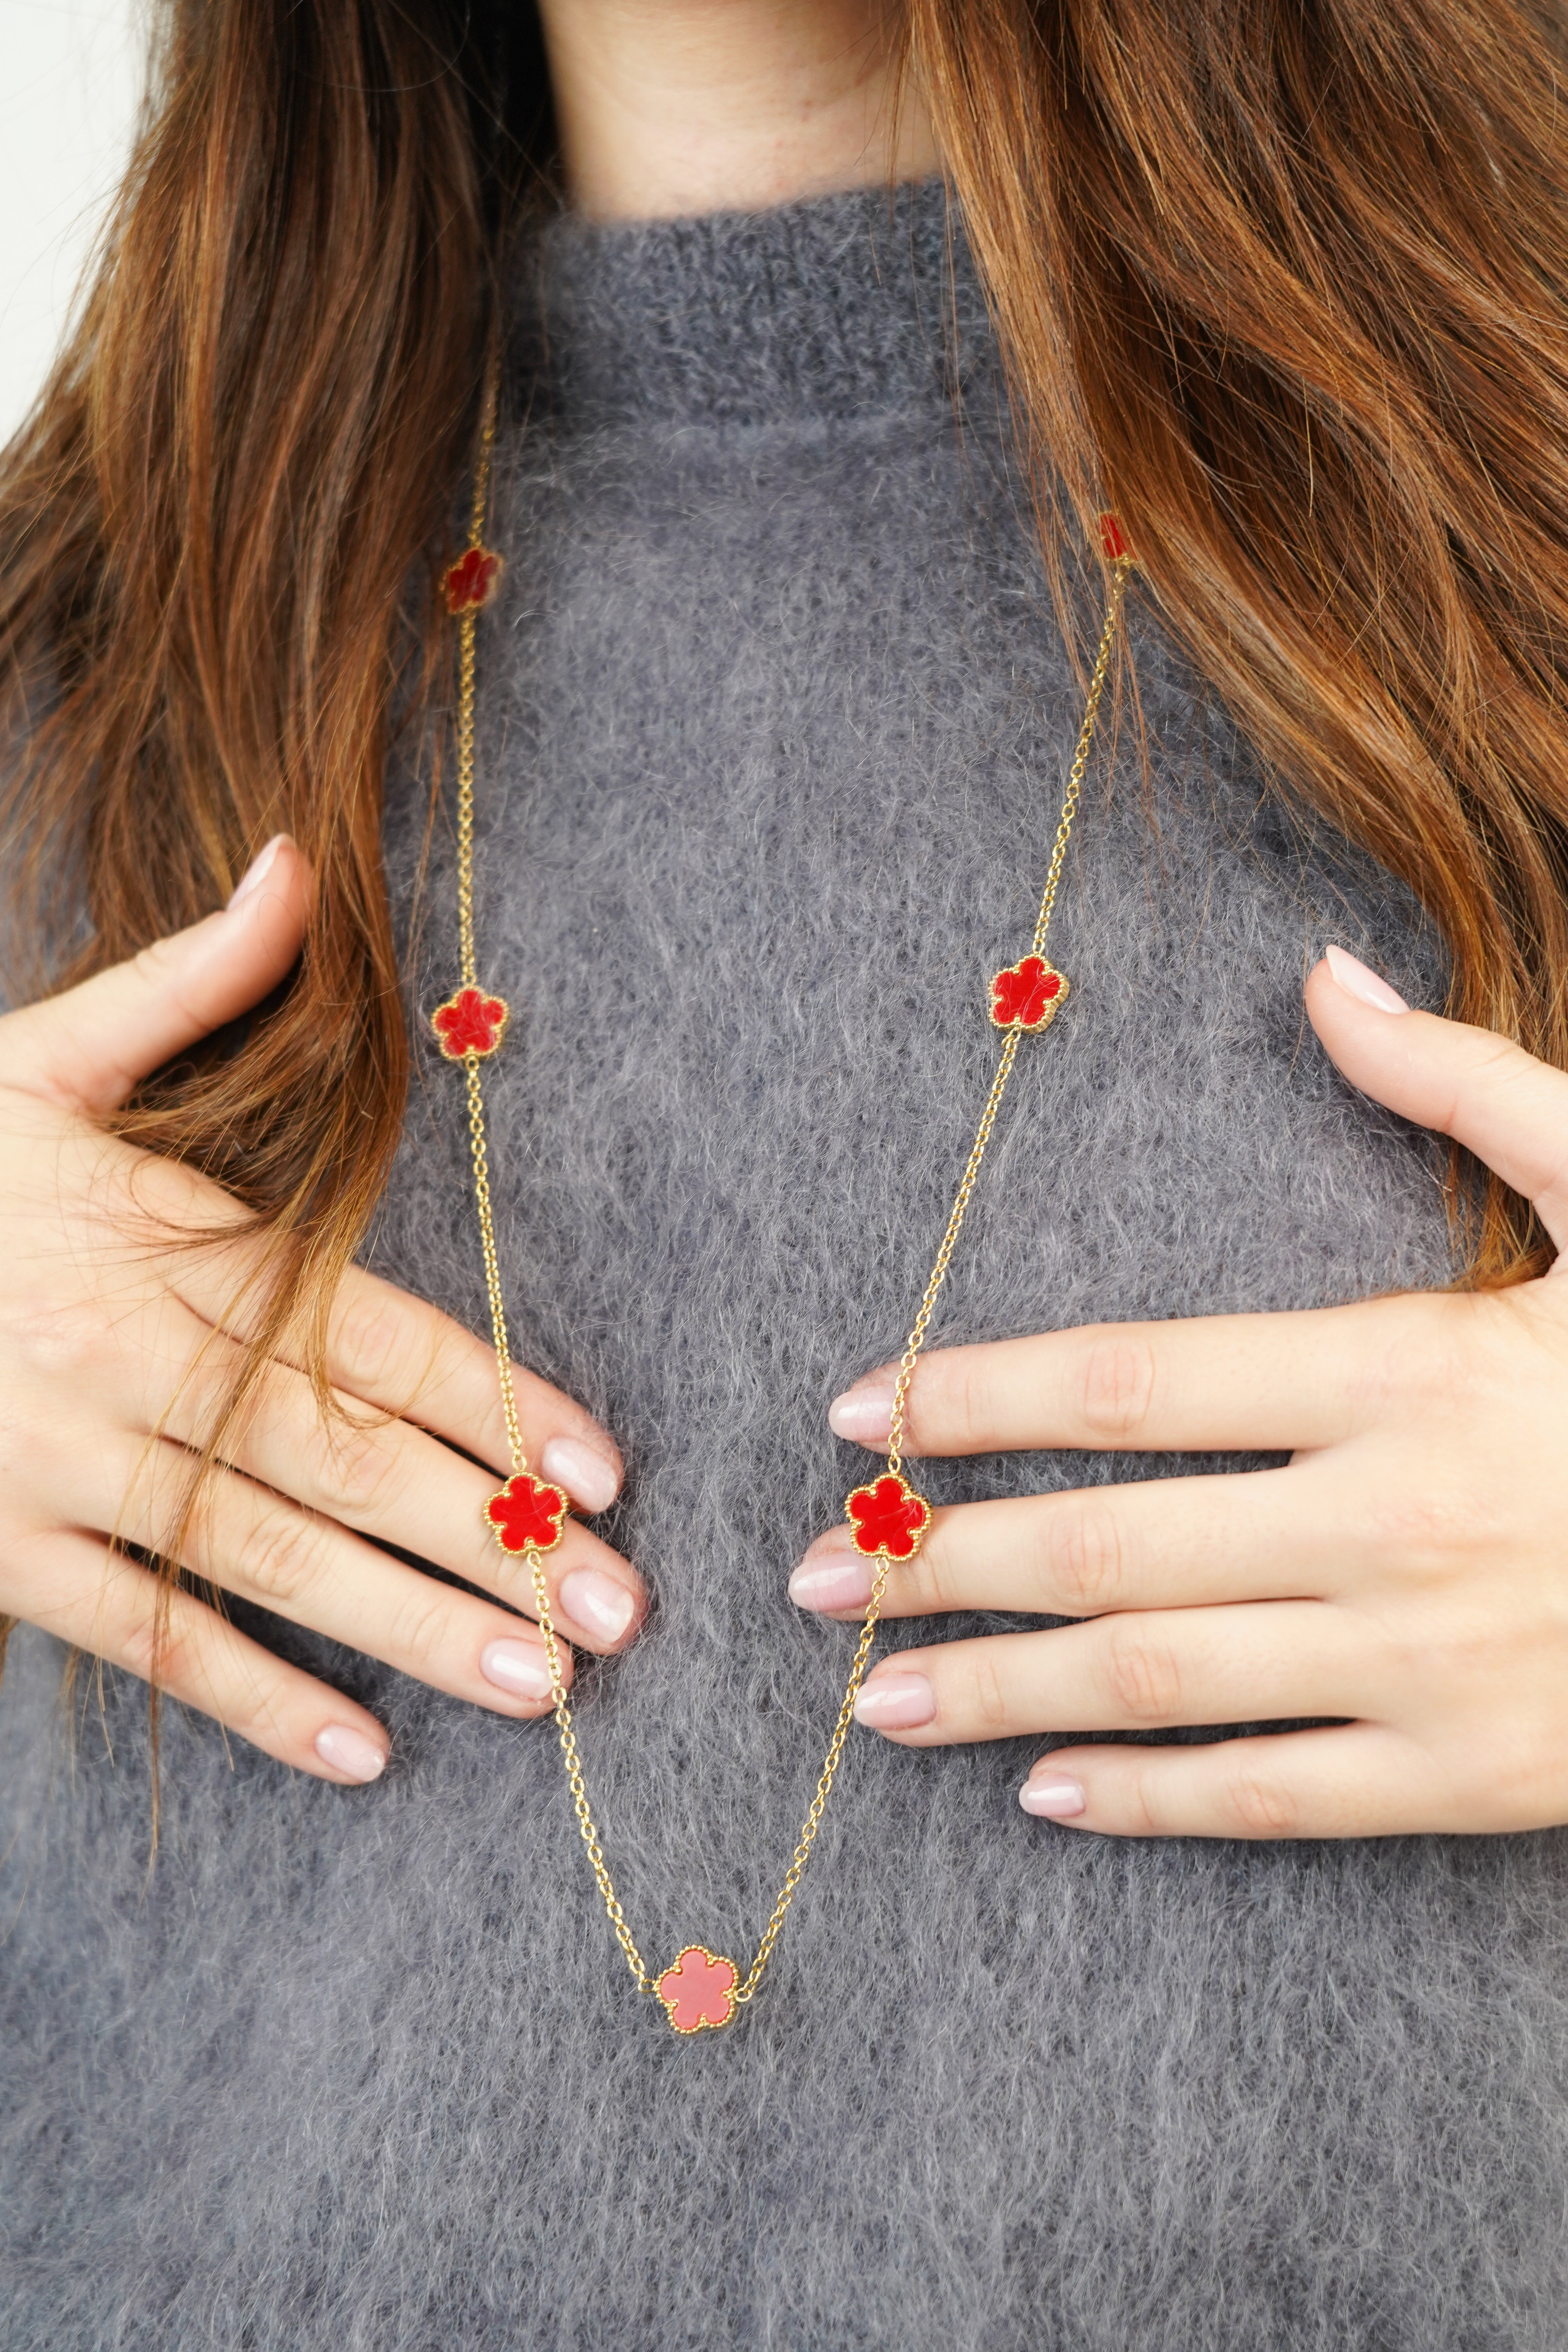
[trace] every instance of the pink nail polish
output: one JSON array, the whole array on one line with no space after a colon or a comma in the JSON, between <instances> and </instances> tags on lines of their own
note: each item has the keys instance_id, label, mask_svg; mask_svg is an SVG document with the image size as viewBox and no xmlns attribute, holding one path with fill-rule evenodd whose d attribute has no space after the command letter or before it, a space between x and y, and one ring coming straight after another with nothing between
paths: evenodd
<instances>
[{"instance_id":1,"label":"pink nail polish","mask_svg":"<svg viewBox=\"0 0 1568 2352\"><path fill-rule=\"evenodd\" d=\"M326 1727L315 1737L314 1749L322 1761L357 1782L365 1783L376 1780L384 1769L387 1753L355 1728L339 1724Z\"/></svg>"},{"instance_id":2,"label":"pink nail polish","mask_svg":"<svg viewBox=\"0 0 1568 2352\"><path fill-rule=\"evenodd\" d=\"M479 1667L486 1679L510 1695L535 1701L548 1699L552 1694L548 1666L542 1651L519 1640L501 1639L490 1642L480 1654Z\"/></svg>"},{"instance_id":3,"label":"pink nail polish","mask_svg":"<svg viewBox=\"0 0 1568 2352\"><path fill-rule=\"evenodd\" d=\"M833 1400L828 1412L829 1427L837 1436L863 1444L881 1444L887 1443L895 1384L892 1375L872 1374Z\"/></svg>"},{"instance_id":4,"label":"pink nail polish","mask_svg":"<svg viewBox=\"0 0 1568 2352\"><path fill-rule=\"evenodd\" d=\"M1055 1819L1068 1819L1083 1812L1086 1808L1085 1791L1079 1783L1064 1774L1049 1772L1032 1779L1019 1790L1019 1803L1026 1811L1037 1817Z\"/></svg>"},{"instance_id":5,"label":"pink nail polish","mask_svg":"<svg viewBox=\"0 0 1568 2352\"><path fill-rule=\"evenodd\" d=\"M915 1673L887 1674L862 1686L854 1709L856 1720L865 1727L879 1729L901 1729L917 1727L931 1722L937 1712L933 1688L925 1676Z\"/></svg>"},{"instance_id":6,"label":"pink nail polish","mask_svg":"<svg viewBox=\"0 0 1568 2352\"><path fill-rule=\"evenodd\" d=\"M620 1482L613 1463L602 1453L582 1441L557 1436L545 1444L540 1457L540 1470L545 1478L564 1487L571 1496L591 1513L605 1510L616 1498Z\"/></svg>"},{"instance_id":7,"label":"pink nail polish","mask_svg":"<svg viewBox=\"0 0 1568 2352\"><path fill-rule=\"evenodd\" d=\"M561 1608L577 1625L601 1642L612 1643L619 1640L632 1622L636 1606L632 1596L619 1582L595 1570L577 1570L564 1579L560 1589Z\"/></svg>"},{"instance_id":8,"label":"pink nail polish","mask_svg":"<svg viewBox=\"0 0 1568 2352\"><path fill-rule=\"evenodd\" d=\"M1381 977L1348 951L1335 945L1329 945L1324 951L1334 982L1348 993L1381 1011L1393 1013L1407 1013L1411 1009L1406 1002Z\"/></svg>"},{"instance_id":9,"label":"pink nail polish","mask_svg":"<svg viewBox=\"0 0 1568 2352\"><path fill-rule=\"evenodd\" d=\"M233 911L253 895L265 880L276 861L286 836L280 834L273 837L261 850L246 871L228 900L226 911Z\"/></svg>"},{"instance_id":10,"label":"pink nail polish","mask_svg":"<svg viewBox=\"0 0 1568 2352\"><path fill-rule=\"evenodd\" d=\"M794 1570L788 1584L789 1598L800 1608L819 1612L863 1608L871 1595L874 1572L870 1563L849 1552L843 1556L810 1555Z\"/></svg>"}]
</instances>

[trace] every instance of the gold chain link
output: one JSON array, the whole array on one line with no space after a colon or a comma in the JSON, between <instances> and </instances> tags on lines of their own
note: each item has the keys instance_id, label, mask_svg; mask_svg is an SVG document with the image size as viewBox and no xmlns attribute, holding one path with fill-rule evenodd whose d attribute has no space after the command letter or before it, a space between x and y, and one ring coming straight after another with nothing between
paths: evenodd
<instances>
[{"instance_id":1,"label":"gold chain link","mask_svg":"<svg viewBox=\"0 0 1568 2352\"><path fill-rule=\"evenodd\" d=\"M550 1607L543 1559L536 1545L524 1549L551 1678L554 1717L578 1828L607 1916L638 1990L652 1995L658 1987L634 1939L608 1869L590 1805L563 1676L560 1646ZM789 1867L749 1970L732 1996L738 2007L754 1997L808 1862L837 1775L879 1622L890 1569L886 1553L878 1558L876 1575L832 1738ZM900 1365L889 1423L889 1470L900 1473L908 1391L1003 1101L1024 1032L1010 1028L942 1241ZM489 1182L480 1058L472 1049L464 1056L474 1185L494 1347L513 1475L527 1471L518 1416ZM473 857L477 611L471 606L460 614L458 726L458 892L461 979L468 988L479 985L474 939ZM1032 952L1040 953L1048 929L1112 654L1131 559L1124 556L1113 562L1104 624L1036 925ZM492 372L484 400L468 542L470 550L482 549L496 426L496 381Z\"/></svg>"},{"instance_id":2,"label":"gold chain link","mask_svg":"<svg viewBox=\"0 0 1568 2352\"><path fill-rule=\"evenodd\" d=\"M1050 923L1069 836L1078 807L1114 645L1131 559L1124 555L1113 564L1101 637L1087 695L1083 719L1070 770L1032 942L1032 953L1041 953Z\"/></svg>"},{"instance_id":3,"label":"gold chain link","mask_svg":"<svg viewBox=\"0 0 1568 2352\"><path fill-rule=\"evenodd\" d=\"M1008 1032L999 1065L951 1212L949 1221L900 1363L889 1420L888 1466L892 1475L901 1475L907 1401L910 1386L1009 1080L1023 1032L1016 1026ZM1030 950L1040 955L1048 931L1065 856L1080 794L1120 618L1131 559L1123 556L1113 564L1098 656L1088 690L1081 727L1069 772Z\"/></svg>"},{"instance_id":4,"label":"gold chain link","mask_svg":"<svg viewBox=\"0 0 1568 2352\"><path fill-rule=\"evenodd\" d=\"M474 1182L500 1395L508 1437L511 1475L516 1475L528 1469L519 1424L489 1179L486 1127L479 1057L471 1052L464 1058Z\"/></svg>"}]
</instances>

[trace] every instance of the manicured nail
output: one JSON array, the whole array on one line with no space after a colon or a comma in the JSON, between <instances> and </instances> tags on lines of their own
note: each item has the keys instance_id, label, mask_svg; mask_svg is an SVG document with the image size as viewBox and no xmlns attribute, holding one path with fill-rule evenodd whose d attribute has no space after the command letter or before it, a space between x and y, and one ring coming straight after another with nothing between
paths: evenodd
<instances>
[{"instance_id":1,"label":"manicured nail","mask_svg":"<svg viewBox=\"0 0 1568 2352\"><path fill-rule=\"evenodd\" d=\"M1086 1808L1085 1791L1079 1782L1061 1773L1047 1773L1032 1779L1019 1790L1019 1803L1026 1812L1041 1818L1067 1819L1083 1812Z\"/></svg>"},{"instance_id":2,"label":"manicured nail","mask_svg":"<svg viewBox=\"0 0 1568 2352\"><path fill-rule=\"evenodd\" d=\"M232 911L255 894L272 867L287 836L281 834L273 837L260 851L242 877L230 898L226 911Z\"/></svg>"},{"instance_id":3,"label":"manicured nail","mask_svg":"<svg viewBox=\"0 0 1568 2352\"><path fill-rule=\"evenodd\" d=\"M880 1445L887 1442L896 1381L893 1373L879 1371L869 1374L833 1400L828 1412L829 1427L837 1436L864 1444Z\"/></svg>"},{"instance_id":4,"label":"manicured nail","mask_svg":"<svg viewBox=\"0 0 1568 2352\"><path fill-rule=\"evenodd\" d=\"M614 1643L623 1635L633 1619L636 1605L632 1596L618 1581L596 1570L583 1568L565 1577L560 1589L560 1603L565 1613L578 1625L602 1642Z\"/></svg>"},{"instance_id":5,"label":"manicured nail","mask_svg":"<svg viewBox=\"0 0 1568 2352\"><path fill-rule=\"evenodd\" d=\"M369 1782L378 1778L384 1769L387 1753L354 1727L332 1724L323 1728L315 1738L314 1748L321 1760L357 1782Z\"/></svg>"},{"instance_id":6,"label":"manicured nail","mask_svg":"<svg viewBox=\"0 0 1568 2352\"><path fill-rule=\"evenodd\" d=\"M593 1513L604 1510L615 1500L621 1482L613 1462L591 1445L576 1440L555 1436L545 1444L539 1460L542 1476L564 1487L574 1500Z\"/></svg>"},{"instance_id":7,"label":"manicured nail","mask_svg":"<svg viewBox=\"0 0 1568 2352\"><path fill-rule=\"evenodd\" d=\"M885 1675L863 1686L856 1701L855 1717L861 1725L877 1729L903 1729L920 1727L933 1719L936 1710L934 1693L926 1676L912 1673Z\"/></svg>"},{"instance_id":8,"label":"manicured nail","mask_svg":"<svg viewBox=\"0 0 1568 2352\"><path fill-rule=\"evenodd\" d=\"M551 1678L545 1659L539 1650L515 1640L499 1639L487 1644L479 1657L480 1673L495 1685L511 1695L532 1700L548 1699L552 1695Z\"/></svg>"},{"instance_id":9,"label":"manicured nail","mask_svg":"<svg viewBox=\"0 0 1568 2352\"><path fill-rule=\"evenodd\" d=\"M1332 977L1337 984L1356 998L1375 1008L1390 1013L1408 1013L1410 1006L1385 981L1348 951L1335 945L1330 945L1324 950Z\"/></svg>"},{"instance_id":10,"label":"manicured nail","mask_svg":"<svg viewBox=\"0 0 1568 2352\"><path fill-rule=\"evenodd\" d=\"M788 1582L788 1595L800 1608L821 1612L861 1608L868 1601L873 1586L874 1572L870 1563L852 1550L837 1555L809 1556L797 1566Z\"/></svg>"}]
</instances>

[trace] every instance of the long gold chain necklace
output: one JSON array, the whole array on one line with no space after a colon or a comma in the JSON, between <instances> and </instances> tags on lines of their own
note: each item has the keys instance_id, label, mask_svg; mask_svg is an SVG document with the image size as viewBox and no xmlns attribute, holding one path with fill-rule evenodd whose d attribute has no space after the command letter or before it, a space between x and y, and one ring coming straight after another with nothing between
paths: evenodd
<instances>
[{"instance_id":1,"label":"long gold chain necklace","mask_svg":"<svg viewBox=\"0 0 1568 2352\"><path fill-rule=\"evenodd\" d=\"M509 1018L508 1003L479 986L474 939L473 810L477 616L498 589L505 562L483 543L497 414L493 383L485 401L467 551L444 574L445 600L459 628L459 692L457 734L459 987L430 1017L442 1054L464 1066L474 1183L491 1327L512 1474L483 1507L496 1542L528 1570L548 1662L557 1727L579 1831L612 1927L640 1992L657 1995L676 2032L688 2034L726 2025L755 1995L807 1864L836 1777L876 1636L891 1565L915 1557L931 1518L931 1507L903 1475L905 1417L910 1387L1024 1035L1047 1029L1068 997L1068 982L1043 954L1110 666L1132 557L1115 516L1101 517L1101 540L1110 574L1103 625L1029 951L990 982L989 1018L1006 1036L945 1229L898 1369L884 1472L847 1496L846 1512L856 1549L878 1565L833 1735L786 1874L745 1978L732 1960L699 1944L687 1945L658 1976L651 1973L632 1935L610 1874L586 1790L545 1582L544 1558L561 1541L570 1497L529 1470L518 1419L489 1183L481 1065L500 1046Z\"/></svg>"}]
</instances>

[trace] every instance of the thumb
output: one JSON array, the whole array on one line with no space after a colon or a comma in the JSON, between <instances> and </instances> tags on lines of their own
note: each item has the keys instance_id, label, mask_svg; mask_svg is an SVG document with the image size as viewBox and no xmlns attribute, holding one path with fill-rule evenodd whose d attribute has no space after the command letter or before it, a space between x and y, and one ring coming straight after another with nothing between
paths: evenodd
<instances>
[{"instance_id":1,"label":"thumb","mask_svg":"<svg viewBox=\"0 0 1568 2352\"><path fill-rule=\"evenodd\" d=\"M68 991L0 1018L0 1083L100 1116L119 1107L140 1080L184 1049L255 1004L287 974L300 953L310 894L310 869L294 842L281 835L263 847L223 911L153 943L128 961Z\"/></svg>"},{"instance_id":2,"label":"thumb","mask_svg":"<svg viewBox=\"0 0 1568 2352\"><path fill-rule=\"evenodd\" d=\"M1330 947L1306 982L1306 1010L1335 1066L1361 1090L1405 1117L1457 1139L1532 1203L1559 1251L1568 1248L1568 1076L1499 1034L1409 1009L1389 985L1342 948Z\"/></svg>"}]
</instances>

